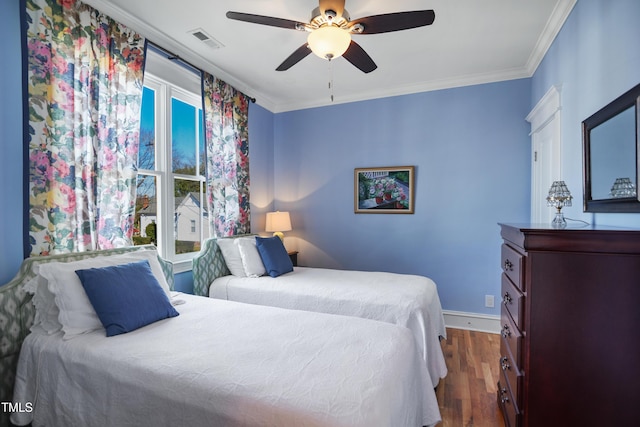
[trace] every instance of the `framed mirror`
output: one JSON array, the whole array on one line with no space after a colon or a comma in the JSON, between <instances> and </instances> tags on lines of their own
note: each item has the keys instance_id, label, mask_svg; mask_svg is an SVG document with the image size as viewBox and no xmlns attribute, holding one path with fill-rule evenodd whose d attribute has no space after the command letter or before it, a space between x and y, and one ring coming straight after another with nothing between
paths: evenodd
<instances>
[{"instance_id":1,"label":"framed mirror","mask_svg":"<svg viewBox=\"0 0 640 427\"><path fill-rule=\"evenodd\" d=\"M640 212L640 200L637 188L640 181L638 169L639 157L640 130L638 124L640 120L640 83L582 122L583 150L583 196L585 212Z\"/></svg>"}]
</instances>

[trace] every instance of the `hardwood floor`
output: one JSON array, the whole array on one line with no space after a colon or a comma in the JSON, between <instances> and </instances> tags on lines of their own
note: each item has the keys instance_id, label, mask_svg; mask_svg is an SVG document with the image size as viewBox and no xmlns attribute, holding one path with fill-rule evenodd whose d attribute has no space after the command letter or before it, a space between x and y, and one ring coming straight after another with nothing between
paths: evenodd
<instances>
[{"instance_id":1,"label":"hardwood floor","mask_svg":"<svg viewBox=\"0 0 640 427\"><path fill-rule=\"evenodd\" d=\"M443 349L448 369L448 376L439 383L436 393L443 421L439 426L446 427L504 427L504 422L496 401L497 384L499 377L500 335L456 329L447 329L447 340L442 342Z\"/></svg>"}]
</instances>

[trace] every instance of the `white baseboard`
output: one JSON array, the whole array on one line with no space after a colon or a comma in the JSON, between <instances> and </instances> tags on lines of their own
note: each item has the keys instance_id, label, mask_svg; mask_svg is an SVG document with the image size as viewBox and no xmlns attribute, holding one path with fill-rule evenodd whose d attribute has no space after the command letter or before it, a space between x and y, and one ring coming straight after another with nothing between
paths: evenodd
<instances>
[{"instance_id":1,"label":"white baseboard","mask_svg":"<svg viewBox=\"0 0 640 427\"><path fill-rule=\"evenodd\" d=\"M500 316L487 315L474 313L451 311L443 311L446 327L492 333L500 333L501 328L500 323Z\"/></svg>"}]
</instances>

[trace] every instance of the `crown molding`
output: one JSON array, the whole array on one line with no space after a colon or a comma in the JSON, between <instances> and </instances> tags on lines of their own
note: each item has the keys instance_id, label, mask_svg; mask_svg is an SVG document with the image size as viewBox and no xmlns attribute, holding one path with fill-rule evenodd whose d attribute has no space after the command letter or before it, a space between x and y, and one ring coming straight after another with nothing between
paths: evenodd
<instances>
[{"instance_id":1,"label":"crown molding","mask_svg":"<svg viewBox=\"0 0 640 427\"><path fill-rule=\"evenodd\" d=\"M575 5L578 0L560 0L557 4L538 40L527 62L526 68L530 78L534 74L558 34L569 16Z\"/></svg>"},{"instance_id":2,"label":"crown molding","mask_svg":"<svg viewBox=\"0 0 640 427\"><path fill-rule=\"evenodd\" d=\"M348 103L413 94L432 91L499 82L532 77L526 68L504 70L496 73L477 74L436 80L426 81L419 84L408 85L396 87L392 90L378 90L368 91L357 96L351 97L341 97L338 91L335 95L334 102L324 100L314 103L299 103L279 104L276 109L271 111L275 113L279 113L297 110L316 108Z\"/></svg>"}]
</instances>

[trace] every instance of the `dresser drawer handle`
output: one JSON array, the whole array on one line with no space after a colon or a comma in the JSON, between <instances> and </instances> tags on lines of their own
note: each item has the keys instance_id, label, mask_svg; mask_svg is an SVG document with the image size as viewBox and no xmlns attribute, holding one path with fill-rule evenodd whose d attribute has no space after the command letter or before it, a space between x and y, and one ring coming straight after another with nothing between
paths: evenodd
<instances>
[{"instance_id":1,"label":"dresser drawer handle","mask_svg":"<svg viewBox=\"0 0 640 427\"><path fill-rule=\"evenodd\" d=\"M503 296L503 303L506 305L511 303L512 302L512 298L510 294L508 292L504 292L506 293Z\"/></svg>"},{"instance_id":2,"label":"dresser drawer handle","mask_svg":"<svg viewBox=\"0 0 640 427\"><path fill-rule=\"evenodd\" d=\"M506 356L502 356L500 360L502 370L505 371L510 369L511 367L509 363L508 364L508 359Z\"/></svg>"},{"instance_id":3,"label":"dresser drawer handle","mask_svg":"<svg viewBox=\"0 0 640 427\"><path fill-rule=\"evenodd\" d=\"M511 336L511 332L508 324L504 324L501 333L502 337L507 338Z\"/></svg>"},{"instance_id":4,"label":"dresser drawer handle","mask_svg":"<svg viewBox=\"0 0 640 427\"><path fill-rule=\"evenodd\" d=\"M506 388L502 388L500 391L500 397L501 403L505 404L509 402L508 392Z\"/></svg>"},{"instance_id":5,"label":"dresser drawer handle","mask_svg":"<svg viewBox=\"0 0 640 427\"><path fill-rule=\"evenodd\" d=\"M504 270L507 271L513 271L513 264L509 259L505 259L504 264Z\"/></svg>"}]
</instances>

